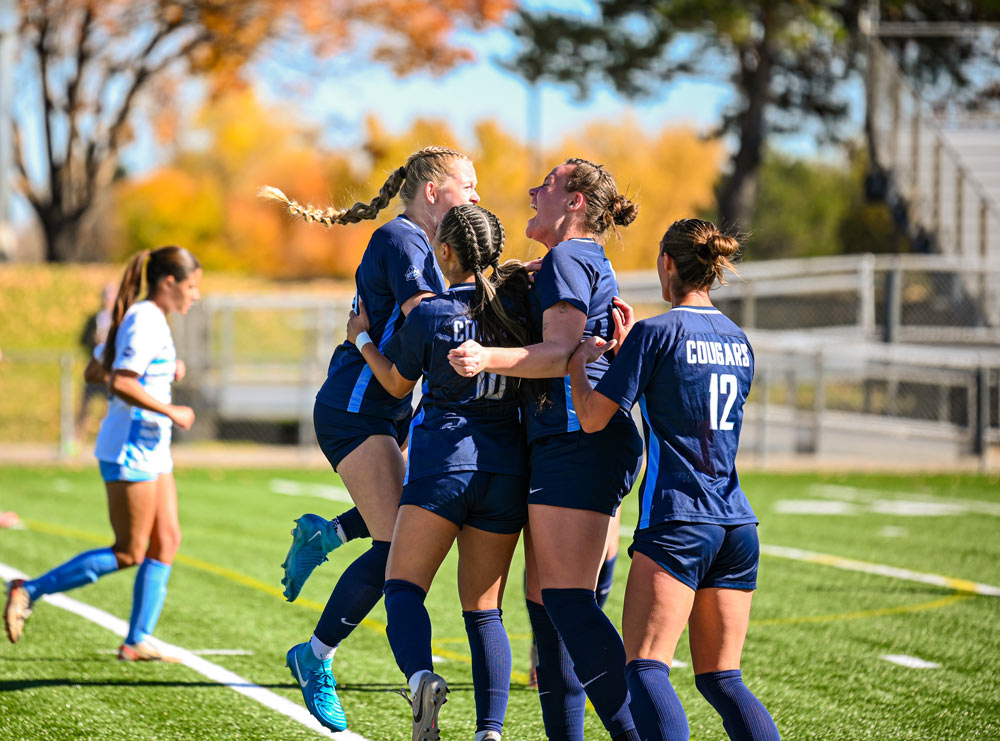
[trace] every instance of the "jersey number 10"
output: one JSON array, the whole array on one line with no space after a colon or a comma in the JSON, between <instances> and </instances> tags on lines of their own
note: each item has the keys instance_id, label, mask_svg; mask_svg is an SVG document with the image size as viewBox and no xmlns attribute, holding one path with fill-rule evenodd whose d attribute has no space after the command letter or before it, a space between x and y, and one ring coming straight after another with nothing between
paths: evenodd
<instances>
[{"instance_id":1,"label":"jersey number 10","mask_svg":"<svg viewBox=\"0 0 1000 741\"><path fill-rule=\"evenodd\" d=\"M482 372L477 375L477 399L498 400L503 398L506 388L506 376L490 373Z\"/></svg>"},{"instance_id":2,"label":"jersey number 10","mask_svg":"<svg viewBox=\"0 0 1000 741\"><path fill-rule=\"evenodd\" d=\"M710 413L711 429L724 431L733 430L735 424L728 419L729 415L736 400L738 391L737 376L730 374L722 374L712 373L710 379ZM719 414L719 397L728 395L721 416Z\"/></svg>"}]
</instances>

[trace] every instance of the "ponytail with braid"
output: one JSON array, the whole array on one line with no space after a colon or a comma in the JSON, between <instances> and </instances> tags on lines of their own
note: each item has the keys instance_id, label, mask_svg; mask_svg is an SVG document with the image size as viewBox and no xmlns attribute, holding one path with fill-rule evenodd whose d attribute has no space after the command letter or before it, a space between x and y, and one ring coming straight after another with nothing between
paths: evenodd
<instances>
[{"instance_id":1,"label":"ponytail with braid","mask_svg":"<svg viewBox=\"0 0 1000 741\"><path fill-rule=\"evenodd\" d=\"M285 204L290 214L302 218L308 222L317 222L329 227L338 224L352 224L376 218L379 212L386 208L398 193L402 202L407 205L413 201L422 185L427 182L441 183L449 173L452 159L469 159L463 154L447 147L430 146L413 153L402 166L392 172L380 189L379 194L369 203L358 202L346 209L336 209L332 207L316 208L311 204L303 205L287 196L278 188L263 186L258 192L258 196Z\"/></svg>"}]
</instances>

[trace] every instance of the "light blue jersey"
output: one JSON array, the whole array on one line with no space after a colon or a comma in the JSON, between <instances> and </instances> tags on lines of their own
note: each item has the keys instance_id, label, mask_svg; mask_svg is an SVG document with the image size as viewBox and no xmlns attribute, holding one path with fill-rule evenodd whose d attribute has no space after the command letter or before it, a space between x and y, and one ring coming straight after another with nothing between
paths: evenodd
<instances>
[{"instance_id":1,"label":"light blue jersey","mask_svg":"<svg viewBox=\"0 0 1000 741\"><path fill-rule=\"evenodd\" d=\"M112 371L123 370L136 373L145 391L158 401L167 404L171 403L171 387L176 371L176 353L169 325L162 310L150 301L142 301L131 306L124 316L117 333ZM113 394L97 438L95 455L99 461L118 464L133 470L153 474L172 472L170 449L172 421L164 415L130 405ZM95 357L99 359L105 346L100 344L95 350Z\"/></svg>"}]
</instances>

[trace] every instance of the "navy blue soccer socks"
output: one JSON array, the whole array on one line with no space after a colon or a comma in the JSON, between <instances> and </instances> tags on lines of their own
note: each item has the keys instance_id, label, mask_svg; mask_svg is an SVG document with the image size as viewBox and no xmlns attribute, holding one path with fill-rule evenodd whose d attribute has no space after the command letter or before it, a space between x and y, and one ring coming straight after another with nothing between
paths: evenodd
<instances>
[{"instance_id":1,"label":"navy blue soccer socks","mask_svg":"<svg viewBox=\"0 0 1000 741\"><path fill-rule=\"evenodd\" d=\"M584 690L573 670L573 664L568 652L545 607L530 600L526 600L527 609L535 640L538 658L537 671L538 690L546 736L553 741L583 741L583 728L586 697Z\"/></svg>"},{"instance_id":2,"label":"navy blue soccer socks","mask_svg":"<svg viewBox=\"0 0 1000 741\"><path fill-rule=\"evenodd\" d=\"M740 670L720 671L695 675L696 687L721 716L725 730L732 741L780 741L780 736L772 718L762 703L744 684Z\"/></svg>"},{"instance_id":3,"label":"navy blue soccer socks","mask_svg":"<svg viewBox=\"0 0 1000 741\"><path fill-rule=\"evenodd\" d=\"M371 548L356 559L343 573L329 599L315 630L315 636L330 647L338 646L369 613L382 597L385 580L385 571L390 545L390 541L373 541Z\"/></svg>"},{"instance_id":4,"label":"navy blue soccer socks","mask_svg":"<svg viewBox=\"0 0 1000 741\"><path fill-rule=\"evenodd\" d=\"M572 588L568 589L542 589L542 595L544 606L560 634L573 661L574 670L587 695L612 738L630 738L636 731L628 706L628 692L624 677L625 653L621 638L614 626L597 604L595 592L588 589Z\"/></svg>"},{"instance_id":5,"label":"navy blue soccer socks","mask_svg":"<svg viewBox=\"0 0 1000 741\"><path fill-rule=\"evenodd\" d=\"M643 741L688 741L690 734L686 715L678 697L669 679L670 667L659 661L647 659L635 659L627 664L625 672L630 698L630 708L637 729Z\"/></svg>"}]
</instances>

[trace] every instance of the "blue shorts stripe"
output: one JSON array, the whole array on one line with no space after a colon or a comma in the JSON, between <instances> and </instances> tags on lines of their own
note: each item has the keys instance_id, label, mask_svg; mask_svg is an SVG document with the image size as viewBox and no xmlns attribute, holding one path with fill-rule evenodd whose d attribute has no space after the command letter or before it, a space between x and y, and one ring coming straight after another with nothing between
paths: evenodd
<instances>
[{"instance_id":1,"label":"blue shorts stripe","mask_svg":"<svg viewBox=\"0 0 1000 741\"><path fill-rule=\"evenodd\" d=\"M425 412L422 406L419 411L411 420L408 433L408 440L412 441L413 430L417 425L421 424L425 416ZM409 482L410 466L411 457L407 454L406 461L406 467L404 477L404 486Z\"/></svg>"},{"instance_id":2,"label":"blue shorts stripe","mask_svg":"<svg viewBox=\"0 0 1000 741\"><path fill-rule=\"evenodd\" d=\"M348 412L356 413L360 411L364 395L373 375L371 368L366 364L359 375L352 392L347 408ZM378 345L379 352L383 351L388 342L394 334L395 324L401 312L400 307L397 303L387 321L383 335Z\"/></svg>"},{"instance_id":3,"label":"blue shorts stripe","mask_svg":"<svg viewBox=\"0 0 1000 741\"><path fill-rule=\"evenodd\" d=\"M580 423L572 401L572 391L570 378L568 375L564 377L564 384L566 404L567 432L573 432L581 429Z\"/></svg>"},{"instance_id":4,"label":"blue shorts stripe","mask_svg":"<svg viewBox=\"0 0 1000 741\"><path fill-rule=\"evenodd\" d=\"M658 474L660 451L660 444L657 436L650 431L648 445L646 479L646 484L643 490L640 503L641 509L639 524L639 530L649 527L651 511ZM645 395L639 398L640 409L647 426L651 430L646 404Z\"/></svg>"},{"instance_id":5,"label":"blue shorts stripe","mask_svg":"<svg viewBox=\"0 0 1000 741\"><path fill-rule=\"evenodd\" d=\"M365 391L372 377L371 367L366 365L361 371L353 389L349 402L347 412L357 413L360 409Z\"/></svg>"}]
</instances>

